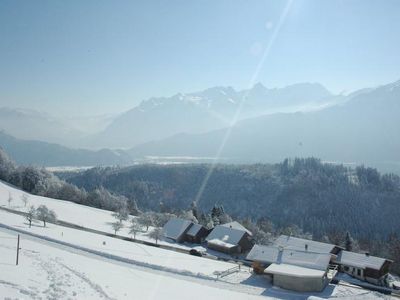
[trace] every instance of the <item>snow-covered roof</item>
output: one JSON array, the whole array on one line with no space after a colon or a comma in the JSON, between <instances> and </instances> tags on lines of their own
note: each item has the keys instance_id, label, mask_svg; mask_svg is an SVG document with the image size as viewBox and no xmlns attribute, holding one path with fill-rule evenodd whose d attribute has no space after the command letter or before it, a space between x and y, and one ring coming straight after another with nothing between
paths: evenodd
<instances>
[{"instance_id":1,"label":"snow-covered roof","mask_svg":"<svg viewBox=\"0 0 400 300\"><path fill-rule=\"evenodd\" d=\"M247 229L242 225L236 221L231 222L220 225L222 226L235 229L238 230L244 231L248 233L251 237L252 236L252 232Z\"/></svg>"},{"instance_id":2,"label":"snow-covered roof","mask_svg":"<svg viewBox=\"0 0 400 300\"><path fill-rule=\"evenodd\" d=\"M328 268L331 257L330 253L317 253L306 251L300 251L285 249L282 254L281 262L284 264L288 264L293 265L324 271L325 272Z\"/></svg>"},{"instance_id":3,"label":"snow-covered roof","mask_svg":"<svg viewBox=\"0 0 400 300\"><path fill-rule=\"evenodd\" d=\"M213 239L208 241L208 244L211 244L224 247L227 248L232 248L237 246L237 244L232 244L219 239Z\"/></svg>"},{"instance_id":4,"label":"snow-covered roof","mask_svg":"<svg viewBox=\"0 0 400 300\"><path fill-rule=\"evenodd\" d=\"M246 231L234 229L226 226L218 225L211 232L206 239L207 242L217 239L223 242L228 244L237 245L244 235L245 235Z\"/></svg>"},{"instance_id":5,"label":"snow-covered roof","mask_svg":"<svg viewBox=\"0 0 400 300\"><path fill-rule=\"evenodd\" d=\"M303 251L306 250L306 244L307 246L307 251L311 252L322 253L331 253L332 250L336 247L335 245L316 241L299 238L294 237L290 236L282 235L275 240L274 244L278 246L280 246L286 249L290 249Z\"/></svg>"},{"instance_id":6,"label":"snow-covered roof","mask_svg":"<svg viewBox=\"0 0 400 300\"><path fill-rule=\"evenodd\" d=\"M272 264L264 271L271 274L283 275L295 277L299 277L303 278L306 277L311 278L309 277L316 278L314 277L320 278L324 276L325 272L320 270L312 269L298 266L286 264Z\"/></svg>"},{"instance_id":7,"label":"snow-covered roof","mask_svg":"<svg viewBox=\"0 0 400 300\"><path fill-rule=\"evenodd\" d=\"M172 218L174 219L170 219L164 226L163 229L163 233L164 237L169 238L175 240L179 239L188 229L193 223L190 221L176 218Z\"/></svg>"},{"instance_id":8,"label":"snow-covered roof","mask_svg":"<svg viewBox=\"0 0 400 300\"><path fill-rule=\"evenodd\" d=\"M250 252L248 254L246 258L248 260L252 261L256 261L264 263L268 263L268 264L277 262L278 259L279 249L278 247L274 246L254 245Z\"/></svg>"},{"instance_id":9,"label":"snow-covered roof","mask_svg":"<svg viewBox=\"0 0 400 300\"><path fill-rule=\"evenodd\" d=\"M187 232L186 234L192 236L196 236L198 233L203 227L202 225L198 224L193 224Z\"/></svg>"},{"instance_id":10,"label":"snow-covered roof","mask_svg":"<svg viewBox=\"0 0 400 300\"><path fill-rule=\"evenodd\" d=\"M262 263L273 264L271 263L282 264L286 264L293 265L319 270L325 271L328 267L331 256L329 253L318 253L306 251L293 250L289 249L285 249L275 246L269 246L255 245L245 259L253 261L258 261Z\"/></svg>"},{"instance_id":11,"label":"snow-covered roof","mask_svg":"<svg viewBox=\"0 0 400 300\"><path fill-rule=\"evenodd\" d=\"M346 251L341 251L338 255L335 260L336 263L344 265L357 267L362 269L369 268L377 270L381 269L382 265L387 261L389 261L387 259L358 253Z\"/></svg>"}]
</instances>

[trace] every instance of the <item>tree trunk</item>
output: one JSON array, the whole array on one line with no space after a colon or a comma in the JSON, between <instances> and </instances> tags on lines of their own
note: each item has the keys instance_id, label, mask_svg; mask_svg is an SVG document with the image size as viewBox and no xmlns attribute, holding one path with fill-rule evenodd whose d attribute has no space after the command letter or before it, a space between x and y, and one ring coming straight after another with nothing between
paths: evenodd
<instances>
[{"instance_id":1,"label":"tree trunk","mask_svg":"<svg viewBox=\"0 0 400 300\"><path fill-rule=\"evenodd\" d=\"M29 221L29 228L31 228L31 225L32 221L30 219Z\"/></svg>"},{"instance_id":2,"label":"tree trunk","mask_svg":"<svg viewBox=\"0 0 400 300\"><path fill-rule=\"evenodd\" d=\"M46 227L46 221L44 220L43 219L44 227Z\"/></svg>"}]
</instances>

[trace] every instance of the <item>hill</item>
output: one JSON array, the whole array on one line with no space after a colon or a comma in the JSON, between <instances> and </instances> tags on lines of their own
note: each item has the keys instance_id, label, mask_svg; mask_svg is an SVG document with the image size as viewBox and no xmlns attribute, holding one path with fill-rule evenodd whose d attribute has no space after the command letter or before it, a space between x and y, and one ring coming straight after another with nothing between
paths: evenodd
<instances>
[{"instance_id":1,"label":"hill","mask_svg":"<svg viewBox=\"0 0 400 300\"><path fill-rule=\"evenodd\" d=\"M304 159L286 160L282 163L270 165L218 165L214 166L205 164L189 165L140 165L124 168L97 168L67 177L68 181L89 191L102 186L113 192L136 200L139 207L152 210L160 210L160 203L171 210L178 209L188 209L193 201L197 199L197 204L200 210L207 212L216 204L222 205L227 213L237 218L257 220L266 218L279 228L289 227L294 225L306 232L310 233L318 240L334 232L342 232L350 231L353 236L359 239L374 240L386 240L390 234L400 230L400 224L397 220L400 210L399 202L400 196L400 177L393 175L381 175L374 169L362 167L351 169L341 165L325 164L316 159ZM211 167L214 171L209 173Z\"/></svg>"},{"instance_id":2,"label":"hill","mask_svg":"<svg viewBox=\"0 0 400 300\"><path fill-rule=\"evenodd\" d=\"M120 150L115 151L106 149L95 151L80 149L72 149L56 144L32 140L21 140L0 131L0 147L4 149L18 164L45 166L89 166L127 164L132 161L129 155Z\"/></svg>"}]
</instances>

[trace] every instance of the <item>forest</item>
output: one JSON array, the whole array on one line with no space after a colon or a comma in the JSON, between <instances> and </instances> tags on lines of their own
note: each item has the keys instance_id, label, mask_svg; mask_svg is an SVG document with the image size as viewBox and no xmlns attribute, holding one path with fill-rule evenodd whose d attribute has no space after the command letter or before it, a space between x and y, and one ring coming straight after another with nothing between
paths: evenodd
<instances>
[{"instance_id":1,"label":"forest","mask_svg":"<svg viewBox=\"0 0 400 300\"><path fill-rule=\"evenodd\" d=\"M297 226L305 232L312 234L314 238L319 239L331 232L349 232L357 239L385 240L390 236L400 231L400 223L398 219L400 212L400 177L392 174L380 174L376 169L360 166L353 169L342 165L326 164L315 158L287 159L278 164L230 165L218 165L214 166L205 164L181 165L139 165L123 168L94 168L81 173L59 174L70 183L89 191L102 187L112 192L134 200L141 210L159 210L161 205L168 207L171 211L188 208L194 200L201 211L208 211L216 205L224 207L225 211L234 218L249 219L255 222L260 219L268 219L277 227Z\"/></svg>"},{"instance_id":2,"label":"forest","mask_svg":"<svg viewBox=\"0 0 400 300\"><path fill-rule=\"evenodd\" d=\"M362 166L351 168L341 165L324 163L315 158L305 158L285 159L282 163L274 164L230 165L221 164L215 165L203 164L161 165L144 164L127 167L100 167L79 172L51 173L43 169L31 166L17 166L0 148L0 179L33 194L71 201L81 204L117 212L124 211L136 215L156 226L161 226L171 217L176 216L198 222L208 227L234 220L238 221L251 230L257 243L268 244L272 239L280 234L287 234L337 244L354 251L367 251L373 255L395 259L392 270L396 273L400 273L400 246L398 217L400 213L400 177L392 174L381 174L375 169Z\"/></svg>"}]
</instances>

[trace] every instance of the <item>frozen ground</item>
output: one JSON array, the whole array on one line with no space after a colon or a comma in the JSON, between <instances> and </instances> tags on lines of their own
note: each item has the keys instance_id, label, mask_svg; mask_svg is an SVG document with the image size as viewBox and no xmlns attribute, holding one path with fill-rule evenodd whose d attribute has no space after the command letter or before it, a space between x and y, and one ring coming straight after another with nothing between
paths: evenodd
<instances>
[{"instance_id":1,"label":"frozen ground","mask_svg":"<svg viewBox=\"0 0 400 300\"><path fill-rule=\"evenodd\" d=\"M110 224L116 220L112 215L112 212L77 204L72 202L48 198L29 194L6 184L0 181L0 206L20 211L27 211L30 205L37 207L40 205L45 205L50 209L54 210L59 220L71 223L84 227L98 230L109 233L114 233L114 232ZM118 235L130 237L129 230L130 221L124 221L124 228L118 232ZM141 240L155 242L147 236L148 232L138 233L136 238ZM173 244L173 246L185 249L190 249L192 245ZM21 196L24 194L28 197L28 204L25 206ZM172 245L168 242L160 241L161 244ZM10 205L8 201L10 195L12 199ZM150 226L149 231L153 230Z\"/></svg>"},{"instance_id":2,"label":"frozen ground","mask_svg":"<svg viewBox=\"0 0 400 300\"><path fill-rule=\"evenodd\" d=\"M0 228L0 299L177 299L186 298L189 294L191 299L260 299L264 297L242 293L224 288L220 288L206 285L200 281L197 282L155 272L148 272L127 264L113 262L68 251L54 247L46 242L23 238L21 243L22 247L19 266L15 266L15 251L16 235Z\"/></svg>"},{"instance_id":3,"label":"frozen ground","mask_svg":"<svg viewBox=\"0 0 400 300\"><path fill-rule=\"evenodd\" d=\"M50 224L44 229L41 223L36 223L29 229L24 217L0 210L0 223L9 226L15 230L25 231L30 234L22 234L21 266L15 267L15 232L0 227L0 297L14 299L130 299L185 299L189 297L195 299L325 299L366 299L389 298L380 294L353 287L330 285L321 293L305 294L292 292L273 287L266 278L251 273L249 269L244 267L241 271L216 280L215 272L224 271L237 265L193 256L185 254L121 240L106 236ZM56 211L61 220L95 229L112 232L107 222L114 221L110 212L78 205L74 203L29 195L29 203L36 206L43 204ZM19 210L25 210L21 198L23 192L0 182L0 205L8 207L7 200L10 192L13 198L10 207ZM59 241L55 243L28 235L33 234Z\"/></svg>"}]
</instances>

